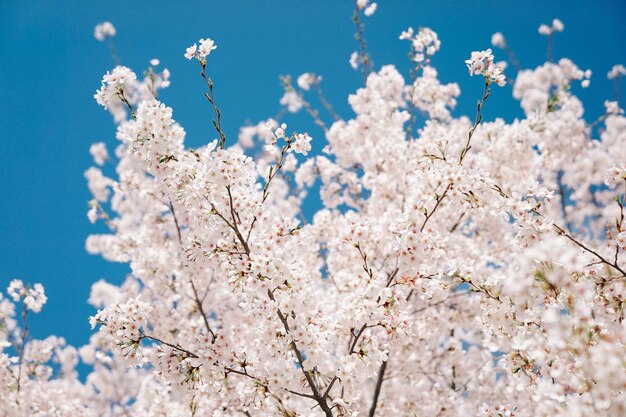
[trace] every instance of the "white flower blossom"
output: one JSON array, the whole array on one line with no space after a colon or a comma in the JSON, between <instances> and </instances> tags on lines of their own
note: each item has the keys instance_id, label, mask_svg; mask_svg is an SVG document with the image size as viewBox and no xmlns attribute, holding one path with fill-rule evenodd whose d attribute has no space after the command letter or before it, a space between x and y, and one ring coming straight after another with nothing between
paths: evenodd
<instances>
[{"instance_id":1,"label":"white flower blossom","mask_svg":"<svg viewBox=\"0 0 626 417\"><path fill-rule=\"evenodd\" d=\"M90 153L94 159L94 162L98 165L102 166L105 162L105 161L109 159L109 155L106 146L106 144L102 142L98 142L91 145L89 149Z\"/></svg>"},{"instance_id":2,"label":"white flower blossom","mask_svg":"<svg viewBox=\"0 0 626 417\"><path fill-rule=\"evenodd\" d=\"M295 112L305 105L324 131L318 152L312 152L312 137L299 130L300 116L287 124L273 119L245 124L236 140L225 136L217 119L215 133L190 147L174 110L156 94L170 82L169 70L157 71L155 62L139 76L124 66L106 73L96 99L110 111L116 127L109 132L118 141L111 158L103 142L89 148L96 164L84 173L90 193L88 220L104 222L84 243L88 252L127 265L129 272L115 284L100 280L93 284L88 302L99 310L90 320L95 334L78 350L57 336L36 339L45 323L33 324L47 299L42 286L12 280L0 299L0 414L13 417L53 415L61 417L178 416L376 416L624 416L625 347L623 312L626 229L624 191L626 184L626 118L617 101L604 101L605 114L594 120L587 117L590 107L575 85L588 85L592 73L566 58L518 71L512 83L513 98L523 110L515 119L501 117L499 100L509 100L508 93L489 90L490 83L504 84L503 64L495 63L491 50L474 52L466 63L471 74L485 77L485 93L468 113L456 108L460 84L441 80L431 58L442 45L431 29L408 29L399 36L411 43L411 69L405 73L390 63L367 72L366 81L346 98L351 110L341 119L325 99L304 103L304 92L320 87L318 75L300 74L295 90L288 76L281 104ZM216 46L208 38L190 47L185 57L203 61ZM557 19L542 29L548 36L564 28ZM369 0L357 1L357 14L374 6ZM617 79L626 72L618 66L608 75ZM493 46L506 47L505 41L494 35ZM89 365L78 372L79 359ZM358 52L350 60L358 68Z\"/></svg>"},{"instance_id":3,"label":"white flower blossom","mask_svg":"<svg viewBox=\"0 0 626 417\"><path fill-rule=\"evenodd\" d=\"M321 80L321 76L316 76L315 74L309 73L302 73L297 79L297 83L299 87L303 90L307 91L310 90L310 89L313 84L317 84L322 81Z\"/></svg>"},{"instance_id":4,"label":"white flower blossom","mask_svg":"<svg viewBox=\"0 0 626 417\"><path fill-rule=\"evenodd\" d=\"M198 54L200 58L204 58L209 55L212 51L216 49L217 47L212 39L208 38L206 40L204 39L200 39L199 43L201 44L200 45L198 49Z\"/></svg>"},{"instance_id":5,"label":"white flower blossom","mask_svg":"<svg viewBox=\"0 0 626 417\"><path fill-rule=\"evenodd\" d=\"M116 30L111 22L107 21L96 25L94 31L94 37L99 41L103 42L106 38L116 36Z\"/></svg>"},{"instance_id":6,"label":"white flower blossom","mask_svg":"<svg viewBox=\"0 0 626 417\"><path fill-rule=\"evenodd\" d=\"M621 77L626 76L626 69L623 65L619 64L620 65L614 65L607 75L608 79L615 79Z\"/></svg>"},{"instance_id":7,"label":"white flower blossom","mask_svg":"<svg viewBox=\"0 0 626 417\"><path fill-rule=\"evenodd\" d=\"M8 287L7 292L13 299L15 302L22 301L27 309L38 314L47 300L42 284L37 283L32 286L24 286L23 281L15 279L17 280L12 280Z\"/></svg>"},{"instance_id":8,"label":"white flower blossom","mask_svg":"<svg viewBox=\"0 0 626 417\"><path fill-rule=\"evenodd\" d=\"M359 53L355 51L351 53L349 61L351 67L355 70L358 68L359 64Z\"/></svg>"},{"instance_id":9,"label":"white flower blossom","mask_svg":"<svg viewBox=\"0 0 626 417\"><path fill-rule=\"evenodd\" d=\"M505 38L501 32L497 32L493 34L491 38L491 42L492 46L496 47L503 48L506 46Z\"/></svg>"},{"instance_id":10,"label":"white flower blossom","mask_svg":"<svg viewBox=\"0 0 626 417\"><path fill-rule=\"evenodd\" d=\"M546 36L551 35L556 32L563 32L564 28L564 25L562 21L558 19L553 19L552 25L550 27L546 24L542 24L540 25L538 30L539 34L544 35Z\"/></svg>"},{"instance_id":11,"label":"white flower blossom","mask_svg":"<svg viewBox=\"0 0 626 417\"><path fill-rule=\"evenodd\" d=\"M189 60L193 59L196 55L197 49L197 44L194 43L193 45L187 48L185 53L184 56Z\"/></svg>"},{"instance_id":12,"label":"white flower blossom","mask_svg":"<svg viewBox=\"0 0 626 417\"><path fill-rule=\"evenodd\" d=\"M305 134L298 134L295 141L294 146L294 150L295 152L300 154L307 155L311 148L310 142L312 139L309 135Z\"/></svg>"},{"instance_id":13,"label":"white flower blossom","mask_svg":"<svg viewBox=\"0 0 626 417\"><path fill-rule=\"evenodd\" d=\"M303 103L301 97L294 91L286 91L282 98L280 100L280 104L288 109L288 111L292 113L296 113L303 107Z\"/></svg>"},{"instance_id":14,"label":"white flower blossom","mask_svg":"<svg viewBox=\"0 0 626 417\"><path fill-rule=\"evenodd\" d=\"M366 7L364 11L364 15L369 17L373 15L377 9L377 3L371 3L370 5Z\"/></svg>"},{"instance_id":15,"label":"white flower blossom","mask_svg":"<svg viewBox=\"0 0 626 417\"><path fill-rule=\"evenodd\" d=\"M401 40L410 40L412 47L412 60L418 63L421 63L436 53L440 49L441 43L436 32L429 28L420 28L415 35L413 28L409 27L407 30L402 32L399 38Z\"/></svg>"},{"instance_id":16,"label":"white flower blossom","mask_svg":"<svg viewBox=\"0 0 626 417\"><path fill-rule=\"evenodd\" d=\"M475 51L471 53L471 58L465 61L471 75L482 75L490 82L494 82L500 86L504 86L506 82L502 69L495 64L491 49L488 49L484 51Z\"/></svg>"}]
</instances>

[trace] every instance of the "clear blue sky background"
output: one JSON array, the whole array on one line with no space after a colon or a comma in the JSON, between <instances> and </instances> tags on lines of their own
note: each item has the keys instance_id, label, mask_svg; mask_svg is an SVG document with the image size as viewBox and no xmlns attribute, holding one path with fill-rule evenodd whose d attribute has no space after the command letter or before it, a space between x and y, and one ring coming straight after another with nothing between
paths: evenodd
<instances>
[{"instance_id":1,"label":"clear blue sky background","mask_svg":"<svg viewBox=\"0 0 626 417\"><path fill-rule=\"evenodd\" d=\"M187 130L187 143L196 147L214 138L197 64L184 60L184 49L201 37L211 37L220 45L208 61L227 134L234 139L240 125L276 115L281 94L278 75L311 71L321 74L327 95L342 116L349 117L347 96L362 84L361 76L348 66L349 54L356 49L351 20L353 4L350 0L280 1L267 0L175 1L104 1L84 0L46 1L0 0L0 169L0 285L3 290L12 278L44 283L49 300L42 313L31 322L36 337L57 334L78 345L85 343L90 335L87 317L95 312L86 302L91 284L102 277L118 284L128 270L126 265L112 264L84 252L84 239L91 233L104 230L89 223L85 215L90 197L83 174L92 163L88 150L91 143L104 140L114 149L114 128L109 114L98 107L92 97L103 74L113 66L107 46L92 38L95 24L109 19L117 28L116 46L123 63L140 73L154 56L172 71L172 86L161 94L161 99L174 108L174 116ZM472 50L489 48L491 33L502 30L524 67L533 67L544 61L546 40L537 33L538 25L559 16L567 28L555 38L555 57L571 57L581 68L594 70L590 88L581 92L590 120L601 114L603 100L612 97L612 87L605 75L614 63L626 63L626 2L618 0L506 1L499 0L464 1L379 0L379 10L366 21L366 35L376 66L393 63L407 70L407 43L398 41L398 34L409 26L428 26L438 32L443 45L433 62L444 82L458 81L463 91L457 113L472 113L483 84L469 77L463 63ZM510 119L521 113L512 98L510 86L494 92L484 112L487 120L501 114ZM321 135L306 117L287 118L291 128L310 131L320 141ZM496 51L496 58L504 58L504 53Z\"/></svg>"}]
</instances>

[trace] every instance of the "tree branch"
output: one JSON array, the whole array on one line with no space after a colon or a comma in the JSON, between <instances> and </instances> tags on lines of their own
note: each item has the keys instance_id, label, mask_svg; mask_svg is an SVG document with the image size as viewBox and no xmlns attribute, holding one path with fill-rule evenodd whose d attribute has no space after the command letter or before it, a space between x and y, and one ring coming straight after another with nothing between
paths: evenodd
<instances>
[{"instance_id":1,"label":"tree branch","mask_svg":"<svg viewBox=\"0 0 626 417\"><path fill-rule=\"evenodd\" d=\"M379 370L375 389L371 407L370 406L369 417L374 417L375 415L377 405L380 394L382 388L382 384L384 380L384 376L388 362L388 358L387 361L383 362Z\"/></svg>"}]
</instances>

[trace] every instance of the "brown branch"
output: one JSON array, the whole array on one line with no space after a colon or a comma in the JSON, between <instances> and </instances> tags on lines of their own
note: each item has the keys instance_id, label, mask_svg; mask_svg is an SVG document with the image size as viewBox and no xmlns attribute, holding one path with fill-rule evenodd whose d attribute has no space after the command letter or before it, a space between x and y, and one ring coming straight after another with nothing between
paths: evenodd
<instances>
[{"instance_id":1,"label":"brown branch","mask_svg":"<svg viewBox=\"0 0 626 417\"><path fill-rule=\"evenodd\" d=\"M172 214L177 232L179 244L182 248L182 240L181 231L173 205L172 201L168 198L169 206L170 210Z\"/></svg>"},{"instance_id":2,"label":"brown branch","mask_svg":"<svg viewBox=\"0 0 626 417\"><path fill-rule=\"evenodd\" d=\"M313 399L316 401L327 417L333 417L332 411L326 402L325 397L320 392L313 378L310 371L305 370L303 365L304 359L302 354L294 340L291 340L290 346L296 357L297 361L312 392ZM277 307L277 314L287 334L291 332L286 318L280 309ZM268 289L267 293L270 299L274 302L277 302L271 290Z\"/></svg>"},{"instance_id":3,"label":"brown branch","mask_svg":"<svg viewBox=\"0 0 626 417\"><path fill-rule=\"evenodd\" d=\"M466 212L463 212L459 217L459 218L455 224L453 225L449 231L449 233L453 233L460 225L462 221L462 220L466 214Z\"/></svg>"},{"instance_id":4,"label":"brown branch","mask_svg":"<svg viewBox=\"0 0 626 417\"><path fill-rule=\"evenodd\" d=\"M553 35L554 33L552 31L548 34L547 38L546 57L548 62L552 63L553 61Z\"/></svg>"},{"instance_id":5,"label":"brown branch","mask_svg":"<svg viewBox=\"0 0 626 417\"><path fill-rule=\"evenodd\" d=\"M355 335L351 330L351 334L354 339L349 348L349 349L348 353L351 354L355 353L354 349L356 346L360 337L368 326L366 322L359 330Z\"/></svg>"},{"instance_id":6,"label":"brown branch","mask_svg":"<svg viewBox=\"0 0 626 417\"><path fill-rule=\"evenodd\" d=\"M479 292L485 294L487 297L502 303L502 301L499 295L494 293L488 288L484 285L477 285L469 278L456 275L457 279L458 277L462 283L467 283L473 288L475 292Z\"/></svg>"},{"instance_id":7,"label":"brown branch","mask_svg":"<svg viewBox=\"0 0 626 417\"><path fill-rule=\"evenodd\" d=\"M368 75L372 72L373 68L373 64L367 52L367 47L366 42L364 36L364 24L360 20L359 9L355 2L355 9L352 20L356 27L357 31L354 36L358 43L360 48L360 52L359 56L361 61L361 71L363 75L365 81L367 81Z\"/></svg>"},{"instance_id":8,"label":"brown branch","mask_svg":"<svg viewBox=\"0 0 626 417\"><path fill-rule=\"evenodd\" d=\"M133 119L136 119L136 114L131 104L125 96L124 93L123 88L120 88L117 94L120 99L128 108Z\"/></svg>"},{"instance_id":9,"label":"brown branch","mask_svg":"<svg viewBox=\"0 0 626 417\"><path fill-rule=\"evenodd\" d=\"M204 93L205 98L208 100L211 105L216 118L212 120L213 125L220 137L219 146L222 150L225 148L226 137L222 130L221 123L221 112L215 103L213 87L213 83L211 79L207 77L206 70L206 62L201 60L202 70L201 75L208 87L209 93Z\"/></svg>"},{"instance_id":10,"label":"brown branch","mask_svg":"<svg viewBox=\"0 0 626 417\"><path fill-rule=\"evenodd\" d=\"M190 283L193 291L194 296L194 300L199 311L203 319L206 328L212 338L211 343L215 343L217 337L216 333L212 330L210 326L205 312L203 307L203 303L200 299L197 292L195 285L192 279L190 279ZM169 207L172 214L178 235L178 240L182 248L182 239L180 227L177 218L172 202L168 199L169 203Z\"/></svg>"},{"instance_id":11,"label":"brown branch","mask_svg":"<svg viewBox=\"0 0 626 417\"><path fill-rule=\"evenodd\" d=\"M29 331L27 319L27 307L24 302L22 305L22 319L23 329L21 339L21 345L18 354L18 374L16 380L16 404L20 405L19 404L19 395L21 387L22 366L23 364L25 349Z\"/></svg>"},{"instance_id":12,"label":"brown branch","mask_svg":"<svg viewBox=\"0 0 626 417\"><path fill-rule=\"evenodd\" d=\"M423 223L420 228L421 233L424 229L429 220L435 212L439 206L442 200L446 197L448 192L451 188L453 183L449 183L446 188L442 194L442 195L437 197L435 205L431 211L426 213L426 216Z\"/></svg>"},{"instance_id":13,"label":"brown branch","mask_svg":"<svg viewBox=\"0 0 626 417\"><path fill-rule=\"evenodd\" d=\"M337 113L334 110L332 106L327 100L321 88L316 81L316 82L312 84L313 88L316 92L320 101L324 107L335 121L341 120Z\"/></svg>"},{"instance_id":14,"label":"brown branch","mask_svg":"<svg viewBox=\"0 0 626 417\"><path fill-rule=\"evenodd\" d=\"M615 77L614 82L614 101L618 102L619 104L620 96L620 82L622 77L621 74L619 74Z\"/></svg>"},{"instance_id":15,"label":"brown branch","mask_svg":"<svg viewBox=\"0 0 626 417\"><path fill-rule=\"evenodd\" d=\"M293 135L287 139L286 144L282 147L280 156L275 166L271 166L266 183L264 184L262 197L261 201L261 205L263 205L267 199L269 195L269 189L272 181L276 176L282 168L284 164L285 158L295 139ZM249 240L254 227L258 219L255 214L252 221L246 237L246 245Z\"/></svg>"},{"instance_id":16,"label":"brown branch","mask_svg":"<svg viewBox=\"0 0 626 417\"><path fill-rule=\"evenodd\" d=\"M244 367L244 371L240 371L228 366L224 366L225 371L226 375L233 373L238 375L245 376L255 381L255 383L262 387L270 396L276 400L281 410L286 416L290 416L293 414L288 411L281 398L272 392L267 384L259 378L249 374ZM305 395L294 392L291 393L302 395ZM284 390L292 392L286 389Z\"/></svg>"},{"instance_id":17,"label":"brown branch","mask_svg":"<svg viewBox=\"0 0 626 417\"><path fill-rule=\"evenodd\" d=\"M369 411L369 417L374 417L376 410L377 405L379 396L382 388L382 384L388 361L388 360L382 363L379 369L376 385L373 398L371 407Z\"/></svg>"},{"instance_id":18,"label":"brown branch","mask_svg":"<svg viewBox=\"0 0 626 417\"><path fill-rule=\"evenodd\" d=\"M363 252L360 246L360 243L355 243L354 246L358 251L363 261L363 265L362 266L364 270L369 277L369 278L373 280L373 272L371 268L369 267L367 259L367 255Z\"/></svg>"},{"instance_id":19,"label":"brown branch","mask_svg":"<svg viewBox=\"0 0 626 417\"><path fill-rule=\"evenodd\" d=\"M236 221L231 224L225 216L219 212L213 203L210 203L212 208L212 212L220 218L234 231L237 238L242 245L246 255L250 256L250 251L249 246L247 242L243 237L237 225ZM228 185L227 187L231 204L231 216L235 219L232 207L232 196L230 193L230 189Z\"/></svg>"},{"instance_id":20,"label":"brown branch","mask_svg":"<svg viewBox=\"0 0 626 417\"><path fill-rule=\"evenodd\" d=\"M177 345L171 344L173 343L166 342L156 337L147 335L143 333L141 333L141 339L148 339L159 343L170 347L188 355L189 356L194 358L198 358L200 357L196 354Z\"/></svg>"},{"instance_id":21,"label":"brown branch","mask_svg":"<svg viewBox=\"0 0 626 417\"><path fill-rule=\"evenodd\" d=\"M467 153L471 148L471 141L477 127L482 121L482 109L486 101L490 94L490 90L489 86L491 82L487 79L484 86L482 99L477 105L477 111L474 124L468 133L468 136L466 144L460 155L459 161L459 165L461 165Z\"/></svg>"},{"instance_id":22,"label":"brown branch","mask_svg":"<svg viewBox=\"0 0 626 417\"><path fill-rule=\"evenodd\" d=\"M315 399L315 397L313 395L302 393L296 391L290 390L292 389L282 388L286 391L295 395L301 396L302 397L311 399Z\"/></svg>"},{"instance_id":23,"label":"brown branch","mask_svg":"<svg viewBox=\"0 0 626 417\"><path fill-rule=\"evenodd\" d=\"M331 381L327 387L327 388L323 395L323 398L327 398L334 384L338 379L338 378L336 375Z\"/></svg>"},{"instance_id":24,"label":"brown branch","mask_svg":"<svg viewBox=\"0 0 626 417\"><path fill-rule=\"evenodd\" d=\"M626 271L620 267L618 263L609 261L597 252L584 244L577 239L570 233L562 227L555 223L552 225L555 230L557 234L564 236L572 242L577 246L586 251L594 255L601 262L621 273L621 277L616 278L626 277ZM503 197L508 198L513 198L505 193L500 186L496 185L492 188L496 191ZM546 217L536 208L531 208L530 211L540 217Z\"/></svg>"},{"instance_id":25,"label":"brown branch","mask_svg":"<svg viewBox=\"0 0 626 417\"><path fill-rule=\"evenodd\" d=\"M462 165L465 158L471 147L471 141L476 129L482 121L482 110L485 103L490 94L490 88L489 90L490 81L487 79L484 86L482 99L477 105L477 111L474 124L468 133L468 137L465 145L459 157L459 165ZM447 186L442 195L437 197L435 205L431 211L426 213L426 217L420 229L420 233L423 231L427 223L437 209L440 205L441 201L445 198L452 187L453 183L451 181Z\"/></svg>"},{"instance_id":26,"label":"brown branch","mask_svg":"<svg viewBox=\"0 0 626 417\"><path fill-rule=\"evenodd\" d=\"M259 378L249 374L244 367L244 371L240 371L230 366L218 364L220 363L215 361L214 365L223 366L226 376L232 373L243 376L245 376L253 380L275 399L278 403L280 408L286 415L290 415L280 397L273 393L271 391L266 383ZM153 336L146 335L142 333L142 339L148 339L170 347L188 355L189 357L198 358L200 357L194 353L179 346L162 340ZM331 413L330 417L332 417Z\"/></svg>"},{"instance_id":27,"label":"brown branch","mask_svg":"<svg viewBox=\"0 0 626 417\"><path fill-rule=\"evenodd\" d=\"M311 105L304 97L301 92L297 92L298 95L304 107L306 112L311 116L315 124L319 126L324 132L328 132L328 128L324 122L323 122L319 116L319 111L311 106Z\"/></svg>"},{"instance_id":28,"label":"brown branch","mask_svg":"<svg viewBox=\"0 0 626 417\"><path fill-rule=\"evenodd\" d=\"M567 229L570 233L573 230L567 218L566 203L566 198L565 189L562 180L563 171L560 171L557 177L558 192L559 192L561 210L564 222Z\"/></svg>"},{"instance_id":29,"label":"brown branch","mask_svg":"<svg viewBox=\"0 0 626 417\"><path fill-rule=\"evenodd\" d=\"M601 262L621 273L623 277L626 277L626 271L619 266L617 262L613 262L609 261L597 252L594 250L588 247L574 237L564 229L557 224L553 224L553 226L559 235L563 235L579 247L597 257L599 260Z\"/></svg>"},{"instance_id":30,"label":"brown branch","mask_svg":"<svg viewBox=\"0 0 626 417\"><path fill-rule=\"evenodd\" d=\"M205 326L207 330L210 334L212 338L212 344L216 342L217 337L216 333L212 330L210 326L205 312L203 308L203 304L198 295L196 288L192 279L190 279L190 283L193 291L195 301L201 315L203 319Z\"/></svg>"},{"instance_id":31,"label":"brown branch","mask_svg":"<svg viewBox=\"0 0 626 417\"><path fill-rule=\"evenodd\" d=\"M435 302L429 304L425 306L415 310L410 313L413 314L419 313L425 310L442 304L451 299L468 294L468 291L457 291L459 292L455 292L447 297Z\"/></svg>"},{"instance_id":32,"label":"brown branch","mask_svg":"<svg viewBox=\"0 0 626 417\"><path fill-rule=\"evenodd\" d=\"M523 70L522 69L521 64L508 44L505 42L503 49L505 52L511 63L518 73Z\"/></svg>"}]
</instances>

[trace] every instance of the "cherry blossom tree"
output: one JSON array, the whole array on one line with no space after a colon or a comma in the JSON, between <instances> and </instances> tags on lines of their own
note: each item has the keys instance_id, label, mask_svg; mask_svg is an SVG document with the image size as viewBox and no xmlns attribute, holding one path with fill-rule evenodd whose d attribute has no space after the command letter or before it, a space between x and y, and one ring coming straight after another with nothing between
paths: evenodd
<instances>
[{"instance_id":1,"label":"cherry blossom tree","mask_svg":"<svg viewBox=\"0 0 626 417\"><path fill-rule=\"evenodd\" d=\"M55 336L42 341L28 339L27 314L39 311L46 300L42 286L13 281L1 303L1 414L11 416L620 416L626 415L626 325L624 317L626 226L626 119L618 103L619 81L626 72L619 64L608 74L616 83L616 100L605 102L606 114L594 121L586 121L583 104L571 87L589 85L591 74L565 57L555 62L551 39L565 28L559 19L538 29L548 40L548 61L535 69L523 69L501 33L493 34L492 43L511 63L496 62L492 49L472 52L465 63L475 82L485 87L473 114L453 116L460 86L440 82L434 62L441 43L433 30L407 28L398 38L407 43L412 69L405 77L391 64L376 68L365 44L364 20L375 14L377 4L358 0L354 14L358 47L348 62L364 75L365 85L347 98L355 115L341 119L322 92L322 76L310 73L281 79L286 92L280 102L288 112L307 111L325 137L292 130L276 118L241 128L238 139L225 136L216 88L210 76L211 61L220 59L215 41L205 38L180 53L201 70L201 83L216 133L215 140L195 150L184 146L185 130L175 121L173 110L158 99L158 90L169 86L169 72L154 59L142 79L128 67L118 66L105 75L94 98L114 116L118 145L111 156L103 143L90 148L96 165L85 173L93 197L88 215L91 222L104 222L111 232L88 237L87 250L114 262L129 263L132 272L120 287L101 281L94 284L89 302L101 310L90 319L95 331L89 344L77 350ZM511 122L482 119L491 94L506 94L508 85L526 116ZM305 198L318 193L321 208L310 219L301 214ZM107 22L95 28L101 41L115 35L115 28ZM92 369L82 382L74 369L80 357ZM321 154L310 154L312 140L326 143ZM99 166L113 164L116 176L106 176ZM315 95L324 108L314 109L310 96Z\"/></svg>"}]
</instances>

